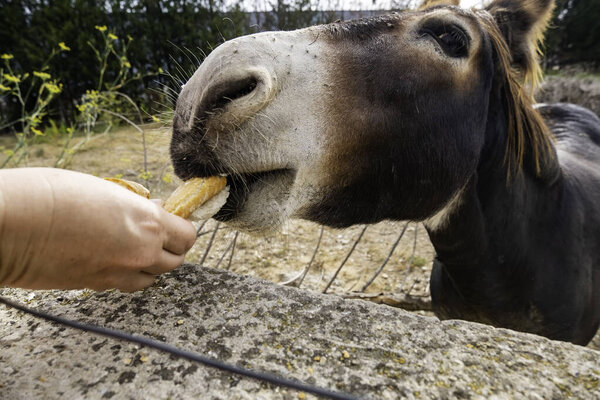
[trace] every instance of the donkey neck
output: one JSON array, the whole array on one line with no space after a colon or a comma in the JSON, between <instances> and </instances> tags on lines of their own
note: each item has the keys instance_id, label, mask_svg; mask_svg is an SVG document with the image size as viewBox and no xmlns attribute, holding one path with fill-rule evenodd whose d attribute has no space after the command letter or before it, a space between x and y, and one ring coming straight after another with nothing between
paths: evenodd
<instances>
[{"instance_id":1,"label":"donkey neck","mask_svg":"<svg viewBox=\"0 0 600 400\"><path fill-rule=\"evenodd\" d=\"M479 166L468 182L442 210L425 222L428 232L437 254L437 259L448 268L481 268L482 264L501 264L505 262L518 263L518 259L525 256L527 243L531 243L530 235L534 234L535 224L531 222L541 220L559 193L562 183L559 164L545 164L540 174L536 174L526 154L523 169L518 173L508 178L505 154L507 134L504 114L501 107L497 104L491 104L485 144L481 154Z\"/></svg>"},{"instance_id":2,"label":"donkey neck","mask_svg":"<svg viewBox=\"0 0 600 400\"><path fill-rule=\"evenodd\" d=\"M473 176L466 186L459 191L442 210L424 223L436 252L436 259L441 260L445 265L463 268L471 266L475 267L485 255L488 248L488 238L485 231L485 219L482 212L476 189L477 176Z\"/></svg>"},{"instance_id":3,"label":"donkey neck","mask_svg":"<svg viewBox=\"0 0 600 400\"><path fill-rule=\"evenodd\" d=\"M434 310L440 319L457 318L471 320L533 332L539 331L537 308L533 307L535 294L531 286L536 280L546 261L538 256L547 246L546 233L552 229L552 222L556 215L564 183L558 161L545 161L542 165L544 169L537 174L527 150L524 156L524 164L521 172L508 177L505 156L507 138L506 119L501 104L490 104L485 143L481 152L479 165L467 183L437 216L426 221L425 225L436 253L430 284Z\"/></svg>"}]
</instances>

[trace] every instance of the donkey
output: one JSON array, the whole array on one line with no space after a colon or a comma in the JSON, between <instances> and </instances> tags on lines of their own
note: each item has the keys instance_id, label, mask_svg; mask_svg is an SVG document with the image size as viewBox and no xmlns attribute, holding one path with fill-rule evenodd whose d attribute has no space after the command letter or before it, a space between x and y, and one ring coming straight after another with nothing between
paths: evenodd
<instances>
[{"instance_id":1,"label":"donkey","mask_svg":"<svg viewBox=\"0 0 600 400\"><path fill-rule=\"evenodd\" d=\"M288 218L302 218L337 228L386 220L423 220L436 252L430 283L435 314L441 319L460 318L538 334L584 345L594 336L600 322L600 118L587 110L571 104L534 105L531 92L539 77L538 46L552 11L553 0L496 0L483 10L466 10L450 5L437 5L421 10L307 28L295 31L254 34L226 42L213 51L184 86L176 104L170 153L176 174L182 179L227 174L232 193L216 218L237 228L255 232L272 229Z\"/></svg>"}]
</instances>

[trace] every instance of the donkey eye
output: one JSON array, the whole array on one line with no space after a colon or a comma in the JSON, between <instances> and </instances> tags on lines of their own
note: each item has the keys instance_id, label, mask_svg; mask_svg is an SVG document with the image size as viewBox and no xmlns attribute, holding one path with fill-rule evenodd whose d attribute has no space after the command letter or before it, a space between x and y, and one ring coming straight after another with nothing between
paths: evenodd
<instances>
[{"instance_id":1,"label":"donkey eye","mask_svg":"<svg viewBox=\"0 0 600 400\"><path fill-rule=\"evenodd\" d=\"M439 44L448 56L458 58L466 57L468 55L468 51L470 39L463 29L455 25L436 24L422 29L421 32L422 36L428 35L434 38Z\"/></svg>"}]
</instances>

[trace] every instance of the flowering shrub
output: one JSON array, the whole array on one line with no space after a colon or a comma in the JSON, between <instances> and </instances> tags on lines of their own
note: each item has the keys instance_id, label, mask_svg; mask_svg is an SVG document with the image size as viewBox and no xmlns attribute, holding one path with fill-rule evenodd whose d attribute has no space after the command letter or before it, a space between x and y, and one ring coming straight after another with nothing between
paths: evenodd
<instances>
[{"instance_id":1,"label":"flowering shrub","mask_svg":"<svg viewBox=\"0 0 600 400\"><path fill-rule=\"evenodd\" d=\"M43 119L46 115L49 104L62 90L62 84L56 79L52 79L51 73L47 72L49 61L60 52L70 50L64 44L57 49L54 49L40 69L31 73L20 73L14 70L12 64L14 57L10 54L0 54L3 65L0 69L0 95L14 97L21 106L20 118L1 125L0 129L11 129L18 140L12 149L1 149L5 158L0 163L0 168L7 166L11 161L13 165L17 165L28 155L27 146L32 137L44 135L41 125ZM30 85L27 91L23 92L23 83L29 80ZM35 100L32 107L26 107L32 95Z\"/></svg>"},{"instance_id":2,"label":"flowering shrub","mask_svg":"<svg viewBox=\"0 0 600 400\"><path fill-rule=\"evenodd\" d=\"M162 72L151 72L143 74L138 71L134 71L127 57L128 48L133 39L128 36L124 41L105 25L94 27L101 35L101 46L97 48L93 43L88 42L100 67L96 88L87 90L76 105L75 109L74 124L64 129L65 137L63 148L55 162L54 167L64 167L70 162L70 157L96 134L99 120L106 124L102 133L107 133L116 124L123 122L133 125L143 136L145 131L139 125L143 120L141 111L132 99L120 91L125 85ZM70 51L70 47L64 42L59 42L41 68L30 73L15 71L13 54L0 54L3 66L0 70L0 96L13 97L21 106L20 118L0 125L0 130L10 129L18 140L12 149L1 149L4 159L0 161L0 168L8 166L17 166L28 159L28 146L34 138L45 134L43 125L50 104L55 97L63 91L63 85L59 80L53 78L48 66L50 61L59 53ZM146 180L151 177L145 164L140 176ZM107 78L110 65L117 66L116 70L110 71L111 79ZM126 117L132 110L135 118ZM81 139L76 143L72 142L77 135ZM158 122L157 116L150 116L153 121ZM26 80L29 88L23 93Z\"/></svg>"}]
</instances>

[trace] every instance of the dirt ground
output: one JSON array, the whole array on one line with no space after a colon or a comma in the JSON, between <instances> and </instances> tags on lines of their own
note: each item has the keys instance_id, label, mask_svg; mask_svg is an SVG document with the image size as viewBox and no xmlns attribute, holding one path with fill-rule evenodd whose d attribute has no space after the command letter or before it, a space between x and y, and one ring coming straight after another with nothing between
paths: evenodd
<instances>
[{"instance_id":1,"label":"dirt ground","mask_svg":"<svg viewBox=\"0 0 600 400\"><path fill-rule=\"evenodd\" d=\"M278 283L290 282L298 286L302 274L313 257L322 227L306 221L289 221L280 233L262 237L256 237L236 232L211 220L204 224L197 242L187 256L187 261L217 268L229 269L237 273L255 276ZM328 292L342 294L361 291L385 260L406 222L383 222L368 227L334 280L336 272L348 255L365 226L357 226L342 230L324 228L321 242L312 264L300 286L308 290L322 291L330 284ZM132 128L124 128L92 140L73 156L68 168L102 177L122 177L148 185L154 198L165 198L179 183L170 165L168 149L171 128L155 125L144 126L147 146L147 163L150 176L147 182L143 180L143 147L140 133ZM367 294L383 293L385 298L405 299L407 294L426 306L429 301L429 279L434 252L422 224L410 223L404 235L380 274L363 292ZM23 166L51 166L62 145L61 138L46 139L30 148L30 157ZM10 148L12 139L0 136L0 148ZM600 350L600 339L598 335L591 346ZM416 310L421 315L433 315L427 310Z\"/></svg>"}]
</instances>

